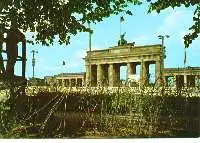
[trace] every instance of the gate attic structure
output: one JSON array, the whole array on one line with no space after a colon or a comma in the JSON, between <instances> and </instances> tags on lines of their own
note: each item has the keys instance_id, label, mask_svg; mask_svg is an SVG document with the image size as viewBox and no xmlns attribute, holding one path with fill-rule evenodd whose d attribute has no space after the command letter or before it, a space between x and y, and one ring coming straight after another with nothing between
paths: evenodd
<instances>
[{"instance_id":1,"label":"gate attic structure","mask_svg":"<svg viewBox=\"0 0 200 143\"><path fill-rule=\"evenodd\" d=\"M148 83L149 81L149 65L151 64L155 64L155 72L156 76L155 78L156 84L161 84L162 79L163 75L164 63L164 51L161 45L157 44L159 45L151 45L139 46L129 45L117 46L102 50L87 51L87 54L85 58L84 57L86 69L86 85L97 86L108 86L112 87L119 86L120 82L120 66L127 66L127 79L132 75L136 74L136 66L140 64L140 84L144 85Z\"/></svg>"}]
</instances>

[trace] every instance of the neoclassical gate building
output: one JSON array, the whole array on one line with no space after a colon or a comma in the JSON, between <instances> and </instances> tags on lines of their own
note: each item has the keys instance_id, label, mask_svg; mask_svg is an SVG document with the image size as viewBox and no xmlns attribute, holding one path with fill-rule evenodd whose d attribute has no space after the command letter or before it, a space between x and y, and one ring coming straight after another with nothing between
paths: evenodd
<instances>
[{"instance_id":1,"label":"neoclassical gate building","mask_svg":"<svg viewBox=\"0 0 200 143\"><path fill-rule=\"evenodd\" d=\"M85 60L86 72L82 73L64 73L56 75L52 77L45 77L47 83L50 83L55 80L58 85L67 87L80 86L85 86L89 85L94 86L108 86L112 87L119 86L121 82L120 81L120 66L127 66L127 74L126 72L127 77L126 82L133 78L133 75L140 74L139 83L147 86L150 80L150 75L149 66L154 63L155 67L155 83L160 86L162 82L166 86L173 86L177 87L190 86L195 86L200 84L200 67L171 68L164 68L164 50L160 44L155 45L135 46L132 44L129 44L121 46L117 46L102 50L87 51L87 56L83 59ZM135 67L140 64L140 71ZM173 84L171 84L172 79L173 77Z\"/></svg>"},{"instance_id":2,"label":"neoclassical gate building","mask_svg":"<svg viewBox=\"0 0 200 143\"><path fill-rule=\"evenodd\" d=\"M160 84L163 76L164 64L164 51L161 45L152 45L138 46L134 46L134 44L126 44L128 45L118 46L112 47L104 50L100 50L88 51L86 57L84 58L85 62L86 70L86 76L85 83L87 84L91 84L91 86L98 86L96 85L103 86L107 84L107 85L112 87L117 86L119 85L120 81L120 66L127 66L127 77L129 77L134 74L136 74L136 66L140 64L140 82L141 84L145 84L149 82L149 65L151 64L155 64L156 84Z\"/></svg>"},{"instance_id":3,"label":"neoclassical gate building","mask_svg":"<svg viewBox=\"0 0 200 143\"><path fill-rule=\"evenodd\" d=\"M187 67L183 68L165 68L164 71L164 79L166 84L164 85L169 86L170 86L170 81L169 83L170 77L174 77L173 82L174 86L179 87L187 86L188 87L193 87L199 84L200 80L200 67Z\"/></svg>"},{"instance_id":4,"label":"neoclassical gate building","mask_svg":"<svg viewBox=\"0 0 200 143\"><path fill-rule=\"evenodd\" d=\"M46 77L46 82L50 83L55 80L58 85L67 87L82 86L89 86L87 85L96 86L108 86L113 87L121 85L120 78L120 66L127 66L127 71L126 75L127 75L126 81L129 81L129 79L133 79L133 75L140 74L139 81L139 85L148 85L150 78L150 73L149 69L150 65L154 64L155 70L155 84L159 85L172 86L178 87L189 86L193 87L200 84L200 67L195 67L173 68L164 68L164 50L160 44L155 45L135 46L133 44L129 44L121 46L117 46L102 50L87 51L87 56L83 59L85 60L86 72L82 73L64 73L56 75L52 77ZM140 71L135 67L140 65Z\"/></svg>"}]
</instances>

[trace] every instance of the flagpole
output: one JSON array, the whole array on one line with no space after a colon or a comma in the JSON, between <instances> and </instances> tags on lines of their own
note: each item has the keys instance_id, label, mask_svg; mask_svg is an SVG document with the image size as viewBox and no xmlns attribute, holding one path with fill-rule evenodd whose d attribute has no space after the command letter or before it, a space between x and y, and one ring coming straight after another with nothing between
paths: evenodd
<instances>
[{"instance_id":1,"label":"flagpole","mask_svg":"<svg viewBox=\"0 0 200 143\"><path fill-rule=\"evenodd\" d=\"M120 44L121 46L121 15L119 20L120 28L120 34L119 32L120 36L119 34Z\"/></svg>"},{"instance_id":2,"label":"flagpole","mask_svg":"<svg viewBox=\"0 0 200 143\"><path fill-rule=\"evenodd\" d=\"M89 63L89 86L91 86L91 32L89 32L89 61L88 59ZM88 23L89 29L91 29L90 24L91 23Z\"/></svg>"},{"instance_id":3,"label":"flagpole","mask_svg":"<svg viewBox=\"0 0 200 143\"><path fill-rule=\"evenodd\" d=\"M184 47L184 84L186 88L187 86L187 81L186 68L186 47Z\"/></svg>"},{"instance_id":4,"label":"flagpole","mask_svg":"<svg viewBox=\"0 0 200 143\"><path fill-rule=\"evenodd\" d=\"M186 67L186 47L184 47L184 67Z\"/></svg>"},{"instance_id":5,"label":"flagpole","mask_svg":"<svg viewBox=\"0 0 200 143\"><path fill-rule=\"evenodd\" d=\"M121 17L120 15L119 24L119 28L120 26L119 33L119 37L120 43L119 43L121 46L122 42L121 36L122 32L121 34L122 26L121 28L122 24L121 26L122 23L121 21Z\"/></svg>"}]
</instances>

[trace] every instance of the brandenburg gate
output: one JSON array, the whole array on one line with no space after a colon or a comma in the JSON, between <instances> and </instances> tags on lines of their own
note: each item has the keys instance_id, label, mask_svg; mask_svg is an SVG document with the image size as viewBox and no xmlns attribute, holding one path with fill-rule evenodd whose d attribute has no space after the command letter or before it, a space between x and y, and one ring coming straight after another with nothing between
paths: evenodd
<instances>
[{"instance_id":1,"label":"brandenburg gate","mask_svg":"<svg viewBox=\"0 0 200 143\"><path fill-rule=\"evenodd\" d=\"M145 84L149 82L149 65L151 64L155 64L156 84L161 84L162 76L163 78L164 62L164 51L161 45L152 45L138 46L134 46L134 44L126 44L128 45L124 45L112 47L104 50L100 50L88 51L86 57L84 58L86 66L86 80L85 78L86 85L97 86L105 86L107 85L113 87L118 86L120 82L120 66L127 66L127 78L128 76L136 74L136 66L140 64L140 83L144 85Z\"/></svg>"}]
</instances>

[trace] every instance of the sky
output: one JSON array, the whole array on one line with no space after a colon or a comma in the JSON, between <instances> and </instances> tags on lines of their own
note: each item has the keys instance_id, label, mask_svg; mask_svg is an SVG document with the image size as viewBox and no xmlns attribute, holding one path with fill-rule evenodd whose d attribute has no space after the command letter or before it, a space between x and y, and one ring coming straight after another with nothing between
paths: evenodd
<instances>
[{"instance_id":1,"label":"sky","mask_svg":"<svg viewBox=\"0 0 200 143\"><path fill-rule=\"evenodd\" d=\"M128 7L133 12L133 16L124 15L125 21L121 24L122 33L126 32L125 39L129 42L135 42L136 46L144 45L157 44L161 44L161 40L158 39L158 35L169 35L171 38L166 39L164 44L166 47L166 54L167 56L164 62L164 68L184 67L184 48L183 37L187 32L190 26L192 26L193 20L192 20L194 9L194 7L187 8L183 7L174 9L170 8L167 9L158 14L154 12L150 14L147 14L148 4L141 4L143 5ZM71 37L70 45L59 45L59 43L55 41L52 47L43 46L39 44L33 45L27 44L27 62L26 75L28 78L32 77L32 55L31 51L35 50L39 52L35 55L36 60L35 69L35 77L42 78L45 76L50 76L55 75L60 73L73 72L85 72L85 64L83 59L88 49L89 38L88 33L80 33L75 36ZM92 40L92 50L102 49L106 49L113 46L116 46L119 39L120 31L120 24L119 20L121 15L114 15L108 18L105 18L103 21L96 24L91 24L91 28L93 29ZM200 56L200 38L197 38L191 45L187 50L187 61L186 66L200 66L200 60L198 60ZM19 75L21 74L21 64L19 61L16 65L16 74ZM66 64L64 67L61 63L65 60ZM30 34L27 34L27 37L30 38Z\"/></svg>"}]
</instances>

